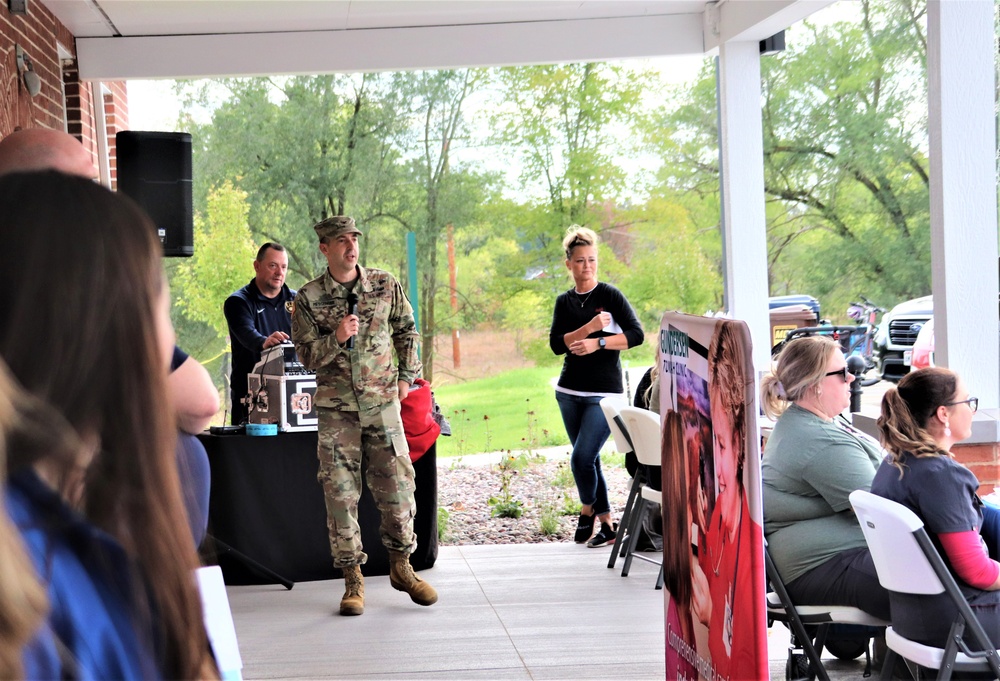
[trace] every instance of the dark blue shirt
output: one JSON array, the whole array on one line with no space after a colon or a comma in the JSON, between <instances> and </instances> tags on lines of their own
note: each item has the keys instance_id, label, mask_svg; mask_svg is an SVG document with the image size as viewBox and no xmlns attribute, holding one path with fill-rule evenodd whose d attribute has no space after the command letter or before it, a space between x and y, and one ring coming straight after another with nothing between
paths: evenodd
<instances>
[{"instance_id":1,"label":"dark blue shirt","mask_svg":"<svg viewBox=\"0 0 1000 681\"><path fill-rule=\"evenodd\" d=\"M137 610L133 605L132 574L126 554L115 540L73 511L29 469L14 474L6 486L6 508L23 540L38 575L47 590L50 608L46 624L24 652L25 678L146 679L163 677L155 663L151 645L153 632L136 630Z\"/></svg>"},{"instance_id":2,"label":"dark blue shirt","mask_svg":"<svg viewBox=\"0 0 1000 681\"><path fill-rule=\"evenodd\" d=\"M238 401L247 395L247 376L259 360L267 337L278 330L291 335L291 319L290 304L297 293L284 284L279 294L273 298L264 297L253 278L249 283L228 297L224 305L224 312L228 326L232 349L231 395L232 399L232 423L239 424L246 418L246 407Z\"/></svg>"},{"instance_id":3,"label":"dark blue shirt","mask_svg":"<svg viewBox=\"0 0 1000 681\"><path fill-rule=\"evenodd\" d=\"M201 545L207 530L211 474L206 450L196 436L178 430L176 450L178 470L188 521L196 548ZM188 359L189 355L175 345L170 370L175 371Z\"/></svg>"}]
</instances>

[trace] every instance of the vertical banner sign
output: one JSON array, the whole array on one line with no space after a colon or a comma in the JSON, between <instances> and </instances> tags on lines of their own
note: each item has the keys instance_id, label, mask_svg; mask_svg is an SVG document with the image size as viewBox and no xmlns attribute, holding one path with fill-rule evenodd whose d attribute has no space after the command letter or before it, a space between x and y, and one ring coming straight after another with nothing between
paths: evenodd
<instances>
[{"instance_id":1,"label":"vertical banner sign","mask_svg":"<svg viewBox=\"0 0 1000 681\"><path fill-rule=\"evenodd\" d=\"M665 591L666 675L668 679L716 681L768 679L759 446L754 373L749 330L745 322L667 313L661 321L658 355L662 434L663 529Z\"/></svg>"}]
</instances>

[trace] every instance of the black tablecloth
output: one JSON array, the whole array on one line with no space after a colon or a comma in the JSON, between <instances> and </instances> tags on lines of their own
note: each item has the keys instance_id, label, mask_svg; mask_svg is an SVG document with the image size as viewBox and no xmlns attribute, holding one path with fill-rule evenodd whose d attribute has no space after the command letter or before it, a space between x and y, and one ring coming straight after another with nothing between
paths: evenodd
<instances>
[{"instance_id":1,"label":"black tablecloth","mask_svg":"<svg viewBox=\"0 0 1000 681\"><path fill-rule=\"evenodd\" d=\"M316 431L282 433L271 437L201 434L199 438L207 450L211 469L211 492L209 512L209 534L291 581L307 581L340 577L340 571L333 568L326 523L326 511L322 489L316 478L318 468ZM414 464L416 476L416 503L415 530L419 547L410 559L415 570L432 567L437 557L437 489L436 446L432 448ZM389 573L388 554L379 537L380 516L365 482L359 508L363 546L369 558L362 570L364 575L384 575ZM217 558L227 584L258 584L272 581L225 552L213 550L213 542L207 539L203 547L207 559Z\"/></svg>"}]
</instances>

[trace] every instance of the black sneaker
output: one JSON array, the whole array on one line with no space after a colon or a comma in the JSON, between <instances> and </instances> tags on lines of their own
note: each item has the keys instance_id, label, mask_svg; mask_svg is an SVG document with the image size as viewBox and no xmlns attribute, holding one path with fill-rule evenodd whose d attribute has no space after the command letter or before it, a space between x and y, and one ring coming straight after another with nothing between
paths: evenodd
<instances>
[{"instance_id":1,"label":"black sneaker","mask_svg":"<svg viewBox=\"0 0 1000 681\"><path fill-rule=\"evenodd\" d=\"M586 515L581 512L579 519L577 528L575 532L575 543L584 543L588 541L593 534L594 528L594 515Z\"/></svg>"},{"instance_id":2,"label":"black sneaker","mask_svg":"<svg viewBox=\"0 0 1000 681\"><path fill-rule=\"evenodd\" d=\"M602 521L600 531L591 538L587 545L588 548L595 548L607 545L615 542L616 538L616 532L619 526L615 522L613 528L606 523Z\"/></svg>"}]
</instances>

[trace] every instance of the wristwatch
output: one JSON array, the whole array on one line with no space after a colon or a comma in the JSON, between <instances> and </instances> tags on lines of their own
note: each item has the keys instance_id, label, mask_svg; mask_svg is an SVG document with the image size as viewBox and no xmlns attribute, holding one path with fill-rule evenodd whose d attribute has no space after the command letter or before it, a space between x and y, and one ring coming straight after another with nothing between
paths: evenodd
<instances>
[{"instance_id":1,"label":"wristwatch","mask_svg":"<svg viewBox=\"0 0 1000 681\"><path fill-rule=\"evenodd\" d=\"M606 347L606 338L601 336L598 340L599 349L605 349Z\"/></svg>"}]
</instances>

